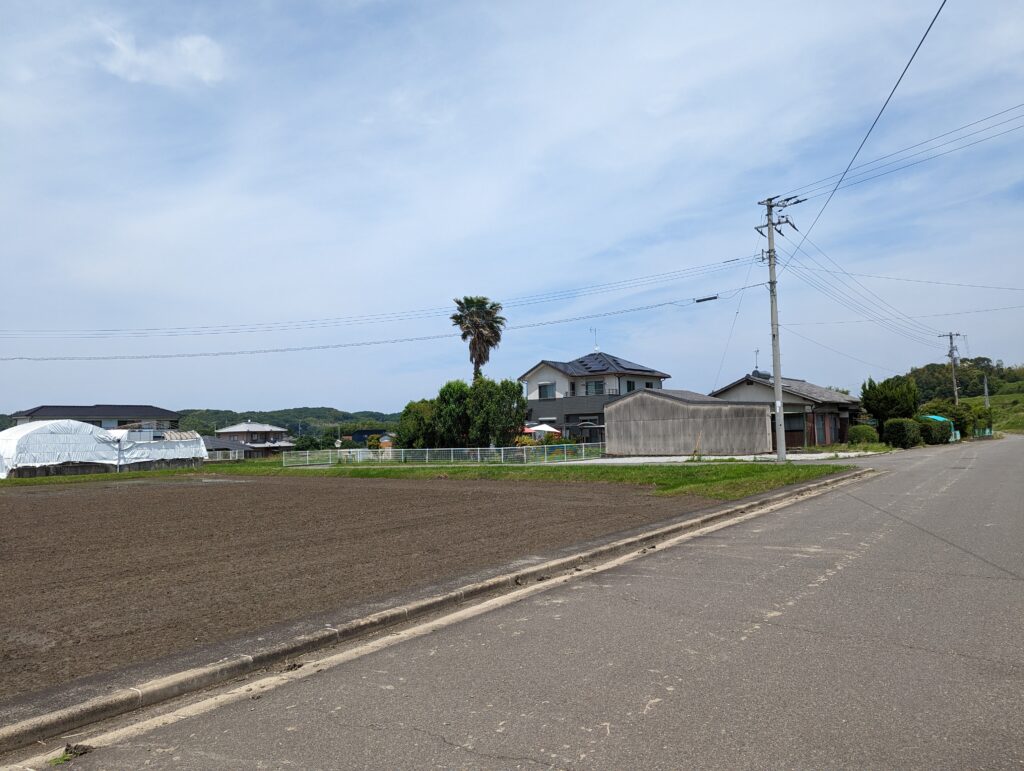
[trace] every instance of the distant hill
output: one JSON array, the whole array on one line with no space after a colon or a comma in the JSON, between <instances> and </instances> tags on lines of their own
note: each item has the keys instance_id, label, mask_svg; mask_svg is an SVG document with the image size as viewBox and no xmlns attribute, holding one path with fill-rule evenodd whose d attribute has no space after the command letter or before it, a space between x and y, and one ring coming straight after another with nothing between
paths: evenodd
<instances>
[{"instance_id":1,"label":"distant hill","mask_svg":"<svg viewBox=\"0 0 1024 771\"><path fill-rule=\"evenodd\" d=\"M1007 393L994 395L990 397L994 430L1011 433L1024 433L1024 393ZM984 407L984 397L965 397L961 401L967 403L980 410Z\"/></svg>"},{"instance_id":2,"label":"distant hill","mask_svg":"<svg viewBox=\"0 0 1024 771\"><path fill-rule=\"evenodd\" d=\"M373 411L349 412L328 407L300 407L280 410L236 412L231 410L209 409L186 409L178 410L182 415L181 428L198 431L202 434L211 434L217 429L247 420L272 424L286 428L293 436L310 435L318 436L327 431L336 431L340 425L342 433L361 428L373 428L396 429L400 413L385 413Z\"/></svg>"}]
</instances>

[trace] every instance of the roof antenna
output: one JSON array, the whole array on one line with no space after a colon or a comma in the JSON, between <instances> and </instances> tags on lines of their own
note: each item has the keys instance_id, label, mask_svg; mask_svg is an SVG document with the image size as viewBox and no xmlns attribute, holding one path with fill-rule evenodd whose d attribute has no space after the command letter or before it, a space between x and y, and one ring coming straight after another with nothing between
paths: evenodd
<instances>
[{"instance_id":1,"label":"roof antenna","mask_svg":"<svg viewBox=\"0 0 1024 771\"><path fill-rule=\"evenodd\" d=\"M755 349L754 354L755 352L755 365L754 369L756 372L759 368L758 359L759 353L759 349Z\"/></svg>"},{"instance_id":2,"label":"roof antenna","mask_svg":"<svg viewBox=\"0 0 1024 771\"><path fill-rule=\"evenodd\" d=\"M594 335L594 349L593 349L595 353L600 351L598 343L598 328L592 327L588 329Z\"/></svg>"}]
</instances>

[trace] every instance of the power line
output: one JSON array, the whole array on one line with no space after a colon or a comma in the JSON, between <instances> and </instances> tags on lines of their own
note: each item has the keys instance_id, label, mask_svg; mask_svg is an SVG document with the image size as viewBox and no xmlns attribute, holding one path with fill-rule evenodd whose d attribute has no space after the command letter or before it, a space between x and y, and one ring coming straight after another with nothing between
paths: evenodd
<instances>
[{"instance_id":1,"label":"power line","mask_svg":"<svg viewBox=\"0 0 1024 771\"><path fill-rule=\"evenodd\" d=\"M1024 291L1024 287L1017 287L994 285L984 285L911 278L874 274L858 273L852 272L847 275L877 279L947 286L953 287L972 288L1006 291ZM821 267L819 268L812 268L807 266L803 266L805 270L810 270L819 272L834 273L840 272Z\"/></svg>"},{"instance_id":2,"label":"power line","mask_svg":"<svg viewBox=\"0 0 1024 771\"><path fill-rule=\"evenodd\" d=\"M872 367L894 373L895 374L900 374L898 371L884 366L869 362L814 340L790 328L789 332L806 341L844 357Z\"/></svg>"},{"instance_id":3,"label":"power line","mask_svg":"<svg viewBox=\"0 0 1024 771\"><path fill-rule=\"evenodd\" d=\"M851 170L866 169L854 175L848 175L847 179L861 176L916 156L988 131L1005 124L1024 119L1024 115L1017 115L994 124L954 138L912 154L904 155L907 151L931 144L940 139L1009 113L1017 111L1024 107L1024 102L930 138L878 157L872 160L853 166ZM830 185L821 185L843 175L841 171L824 178L794 188L786 193L786 197L794 195L807 195L820 189L825 189ZM876 165L881 161L903 155L902 157L884 164Z\"/></svg>"},{"instance_id":4,"label":"power line","mask_svg":"<svg viewBox=\"0 0 1024 771\"><path fill-rule=\"evenodd\" d=\"M318 351L424 341L459 337L461 333L445 333L433 335L342 343L223 351L163 353L63 356L12 356L0 357L0 361L10 362L17 361L38 362L99 361L167 359L226 357L280 353ZM535 322L506 327L507 330L519 330L638 312L671 306L684 307L697 304L698 298L688 298L655 303L647 305L558 319ZM764 284L756 284L717 292L719 298L728 299L747 288Z\"/></svg>"},{"instance_id":5,"label":"power line","mask_svg":"<svg viewBox=\"0 0 1024 771\"><path fill-rule=\"evenodd\" d=\"M910 57L897 80L847 166L840 176L809 228L805 232L804 239L812 231L843 181L874 129L891 100L945 5L948 0L942 0L936 12Z\"/></svg>"},{"instance_id":6,"label":"power line","mask_svg":"<svg viewBox=\"0 0 1024 771\"><path fill-rule=\"evenodd\" d=\"M712 391L716 390L717 386L731 342L745 295L745 289L739 293L739 298L736 310L733 317L725 346L724 347L714 381ZM744 281L746 285L753 268L754 262L751 261Z\"/></svg>"},{"instance_id":7,"label":"power line","mask_svg":"<svg viewBox=\"0 0 1024 771\"><path fill-rule=\"evenodd\" d=\"M829 255L807 236L804 241L810 244L824 257L841 271L842 275L850 278L857 289L854 289L854 293L866 299L868 303L875 306L884 314L887 309L903 319L911 319L906 314L888 302L874 291L864 286L858 279L854 277L836 260ZM939 331L920 322L911 320L909 325L901 324L908 328L915 328L926 335L934 335ZM796 250L801 252L817 265L824 267L811 255L799 245L796 245ZM846 286L852 286L846 282L844 277L839 280ZM783 234L783 238L792 243L790 239Z\"/></svg>"},{"instance_id":8,"label":"power line","mask_svg":"<svg viewBox=\"0 0 1024 771\"><path fill-rule=\"evenodd\" d=\"M952 149L906 164L902 166L842 185L840 189L846 189L920 164L982 143L1022 129L1024 124L1022 124L998 133ZM826 194L820 193L815 195L810 196L803 200L813 200Z\"/></svg>"},{"instance_id":9,"label":"power line","mask_svg":"<svg viewBox=\"0 0 1024 771\"><path fill-rule=\"evenodd\" d=\"M781 250L789 259L787 264L792 266L793 272L801 281L825 295L837 303L888 330L920 344L932 347L938 347L930 336L931 332L924 333L913 327L907 326L902 320L890 317L888 313L873 302L864 303L852 287L842 284L842 288L851 292L847 294L813 274L804 272L805 265L796 257L796 249L791 253ZM836 270L829 273L838 273Z\"/></svg>"},{"instance_id":10,"label":"power line","mask_svg":"<svg viewBox=\"0 0 1024 771\"><path fill-rule=\"evenodd\" d=\"M201 326L142 328L54 329L14 329L0 330L0 339L89 339L167 337L242 334L303 330L362 324L415 320L445 317L451 313L451 307L439 307L359 316L349 316L276 322L262 322ZM507 308L523 307L633 289L715 274L736 268L755 258L751 255L672 271L582 287L514 298L502 303Z\"/></svg>"},{"instance_id":11,"label":"power line","mask_svg":"<svg viewBox=\"0 0 1024 771\"><path fill-rule=\"evenodd\" d=\"M936 318L1011 310L1024 309L1024 305L1014 305L1012 306L1007 306L942 313L930 314L908 317L917 319L924 318ZM848 320L839 320L808 322L792 322L781 325L785 327L798 326L808 326L831 325L854 324L869 323L870 319L852 319Z\"/></svg>"},{"instance_id":12,"label":"power line","mask_svg":"<svg viewBox=\"0 0 1024 771\"><path fill-rule=\"evenodd\" d=\"M802 263L793 258L795 251L790 257L793 264L793 274L811 287L817 290L835 302L849 309L889 331L922 345L939 348L935 342L917 331L903 326L896 320L867 307L858 304L840 291L832 287L812 274L804 273Z\"/></svg>"}]
</instances>

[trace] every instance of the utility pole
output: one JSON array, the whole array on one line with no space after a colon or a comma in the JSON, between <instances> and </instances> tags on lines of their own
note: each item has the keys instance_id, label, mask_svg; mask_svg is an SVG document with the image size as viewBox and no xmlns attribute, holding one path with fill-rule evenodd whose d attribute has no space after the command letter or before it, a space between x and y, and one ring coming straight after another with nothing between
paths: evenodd
<instances>
[{"instance_id":1,"label":"utility pole","mask_svg":"<svg viewBox=\"0 0 1024 771\"><path fill-rule=\"evenodd\" d=\"M958 385L956 373L956 359L958 351L954 342L954 338L963 336L957 332L948 332L950 333L940 334L939 337L949 337L949 350L947 355L950 359L951 364L954 401L957 406L959 403Z\"/></svg>"},{"instance_id":2,"label":"utility pole","mask_svg":"<svg viewBox=\"0 0 1024 771\"><path fill-rule=\"evenodd\" d=\"M782 382L777 295L776 256L774 237L776 230L781 234L780 225L787 224L796 229L787 216L775 217L774 212L803 201L795 196L778 199L770 197L758 203L766 207L766 224L754 228L763 235L767 234L768 242L767 258L769 269L769 282L771 313L771 325L776 443L777 461L783 463L786 459L786 450Z\"/></svg>"}]
</instances>

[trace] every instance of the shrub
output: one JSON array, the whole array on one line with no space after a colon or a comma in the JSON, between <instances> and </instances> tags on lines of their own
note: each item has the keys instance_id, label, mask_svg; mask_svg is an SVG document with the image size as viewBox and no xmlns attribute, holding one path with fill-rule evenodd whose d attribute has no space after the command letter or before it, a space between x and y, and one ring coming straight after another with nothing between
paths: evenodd
<instances>
[{"instance_id":1,"label":"shrub","mask_svg":"<svg viewBox=\"0 0 1024 771\"><path fill-rule=\"evenodd\" d=\"M916 446L923 442L919 425L915 420L906 418L892 418L886 421L883 434L885 442L891 446L905 449Z\"/></svg>"},{"instance_id":2,"label":"shrub","mask_svg":"<svg viewBox=\"0 0 1024 771\"><path fill-rule=\"evenodd\" d=\"M878 433L874 427L866 424L859 424L849 427L847 439L850 444L865 444L878 442Z\"/></svg>"},{"instance_id":3,"label":"shrub","mask_svg":"<svg viewBox=\"0 0 1024 771\"><path fill-rule=\"evenodd\" d=\"M932 445L944 444L949 442L951 434L951 427L948 422L931 420L919 417L918 421L920 433L925 444Z\"/></svg>"}]
</instances>

